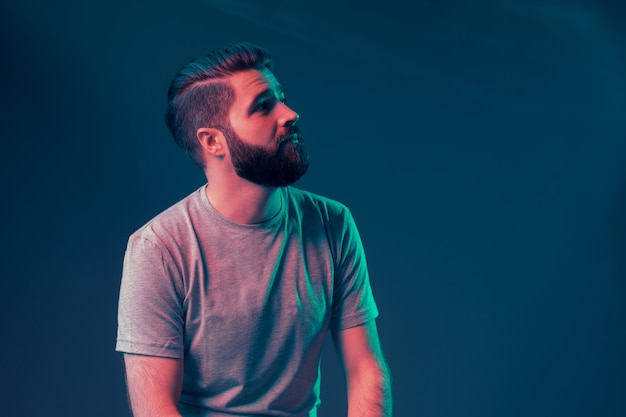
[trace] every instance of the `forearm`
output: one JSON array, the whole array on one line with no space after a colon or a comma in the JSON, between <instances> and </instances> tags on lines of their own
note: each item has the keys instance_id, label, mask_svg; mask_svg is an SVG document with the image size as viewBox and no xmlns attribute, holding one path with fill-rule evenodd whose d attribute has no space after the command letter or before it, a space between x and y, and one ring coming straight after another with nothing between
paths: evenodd
<instances>
[{"instance_id":1,"label":"forearm","mask_svg":"<svg viewBox=\"0 0 626 417\"><path fill-rule=\"evenodd\" d=\"M383 363L378 366L361 374L351 378L348 387L348 417L392 417L392 400L390 375L386 364Z\"/></svg>"},{"instance_id":2,"label":"forearm","mask_svg":"<svg viewBox=\"0 0 626 417\"><path fill-rule=\"evenodd\" d=\"M133 417L182 417L175 406L150 398L143 386L135 384L134 386L128 386L128 393Z\"/></svg>"},{"instance_id":3,"label":"forearm","mask_svg":"<svg viewBox=\"0 0 626 417\"><path fill-rule=\"evenodd\" d=\"M133 417L182 417L176 408L179 399L182 382L182 361L164 358L149 357L133 355L125 355L126 373L128 392Z\"/></svg>"}]
</instances>

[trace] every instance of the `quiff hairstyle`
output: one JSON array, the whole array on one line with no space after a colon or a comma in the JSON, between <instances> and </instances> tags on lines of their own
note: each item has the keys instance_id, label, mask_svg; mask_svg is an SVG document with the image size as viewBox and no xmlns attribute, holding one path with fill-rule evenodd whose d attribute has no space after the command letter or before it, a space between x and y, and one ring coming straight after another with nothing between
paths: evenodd
<instances>
[{"instance_id":1,"label":"quiff hairstyle","mask_svg":"<svg viewBox=\"0 0 626 417\"><path fill-rule=\"evenodd\" d=\"M204 168L204 164L196 134L197 130L202 127L210 127L217 128L222 130L229 127L228 112L234 100L234 90L226 78L237 72L255 69L255 70L272 69L272 62L269 52L263 48L249 43L236 43L220 49L214 50L203 56L194 59L180 69L171 81L168 92L168 104L166 114L166 123L175 141L193 160L199 167Z\"/></svg>"}]
</instances>

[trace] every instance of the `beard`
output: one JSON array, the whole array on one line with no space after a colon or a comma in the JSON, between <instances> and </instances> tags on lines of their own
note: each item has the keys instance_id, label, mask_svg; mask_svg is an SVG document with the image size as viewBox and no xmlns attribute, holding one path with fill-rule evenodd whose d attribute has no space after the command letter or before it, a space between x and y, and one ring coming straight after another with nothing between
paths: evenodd
<instances>
[{"instance_id":1,"label":"beard","mask_svg":"<svg viewBox=\"0 0 626 417\"><path fill-rule=\"evenodd\" d=\"M233 166L238 176L258 185L272 187L283 187L293 184L305 174L309 166L309 157L302 142L302 138L299 134L299 130L296 126L291 127L287 134L278 139L274 147L267 147L249 144L243 141L234 131L229 124L222 129L231 155ZM298 141L285 138L294 134Z\"/></svg>"}]
</instances>

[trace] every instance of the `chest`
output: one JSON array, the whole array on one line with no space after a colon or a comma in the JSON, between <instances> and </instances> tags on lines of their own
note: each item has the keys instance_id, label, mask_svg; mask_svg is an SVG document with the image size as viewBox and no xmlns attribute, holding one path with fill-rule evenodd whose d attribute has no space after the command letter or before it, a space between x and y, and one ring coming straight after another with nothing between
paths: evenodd
<instances>
[{"instance_id":1,"label":"chest","mask_svg":"<svg viewBox=\"0 0 626 417\"><path fill-rule=\"evenodd\" d=\"M184 306L187 330L189 335L210 333L214 344L227 345L247 343L250 338L260 340L279 337L286 339L293 337L305 339L312 338L326 330L330 318L334 268L327 239L321 235L317 240L314 233L305 241L301 235L293 233L273 234L223 239L218 242L205 243L195 267L190 269Z\"/></svg>"}]
</instances>

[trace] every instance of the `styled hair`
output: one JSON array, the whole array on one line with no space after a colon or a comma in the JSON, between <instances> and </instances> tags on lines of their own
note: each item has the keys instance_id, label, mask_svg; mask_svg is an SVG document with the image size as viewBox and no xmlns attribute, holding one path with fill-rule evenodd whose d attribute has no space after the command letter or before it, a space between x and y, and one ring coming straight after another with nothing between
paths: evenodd
<instances>
[{"instance_id":1,"label":"styled hair","mask_svg":"<svg viewBox=\"0 0 626 417\"><path fill-rule=\"evenodd\" d=\"M269 52L263 48L249 43L236 43L220 49L214 50L203 56L194 59L180 69L171 81L168 92L168 102L166 114L166 123L175 141L200 167L204 169L204 162L201 155L200 148L196 135L197 130L202 127L213 127L221 129L229 127L228 112L234 100L234 90L226 78L234 73L253 69L257 70L272 69L272 62Z\"/></svg>"}]
</instances>

